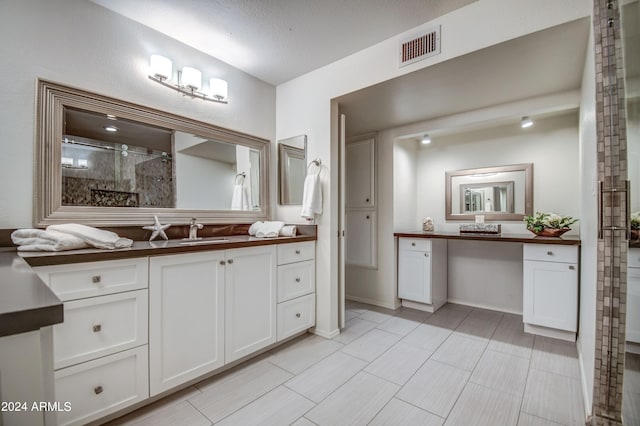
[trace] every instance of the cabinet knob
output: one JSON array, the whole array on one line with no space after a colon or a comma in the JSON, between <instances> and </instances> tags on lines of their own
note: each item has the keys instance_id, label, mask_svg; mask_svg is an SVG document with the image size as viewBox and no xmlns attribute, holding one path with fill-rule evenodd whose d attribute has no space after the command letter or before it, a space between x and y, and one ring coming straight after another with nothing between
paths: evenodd
<instances>
[{"instance_id":1,"label":"cabinet knob","mask_svg":"<svg viewBox=\"0 0 640 426\"><path fill-rule=\"evenodd\" d=\"M425 257L429 258L427 257L429 257L429 253L424 253Z\"/></svg>"},{"instance_id":2,"label":"cabinet knob","mask_svg":"<svg viewBox=\"0 0 640 426\"><path fill-rule=\"evenodd\" d=\"M575 270L575 266L574 265L570 265L569 268L571 270Z\"/></svg>"},{"instance_id":3,"label":"cabinet knob","mask_svg":"<svg viewBox=\"0 0 640 426\"><path fill-rule=\"evenodd\" d=\"M552 256L553 254L553 252L551 251L547 251L547 255Z\"/></svg>"},{"instance_id":4,"label":"cabinet knob","mask_svg":"<svg viewBox=\"0 0 640 426\"><path fill-rule=\"evenodd\" d=\"M415 245L415 242L412 242L411 245L415 247L416 243Z\"/></svg>"},{"instance_id":5,"label":"cabinet knob","mask_svg":"<svg viewBox=\"0 0 640 426\"><path fill-rule=\"evenodd\" d=\"M300 255L301 251L300 253L300 250L295 250L295 254L298 255Z\"/></svg>"},{"instance_id":6,"label":"cabinet knob","mask_svg":"<svg viewBox=\"0 0 640 426\"><path fill-rule=\"evenodd\" d=\"M301 278L300 277L296 277L295 280L298 284L299 283L301 282Z\"/></svg>"},{"instance_id":7,"label":"cabinet knob","mask_svg":"<svg viewBox=\"0 0 640 426\"><path fill-rule=\"evenodd\" d=\"M224 266L226 262L223 260L222 259L219 263L219 264Z\"/></svg>"},{"instance_id":8,"label":"cabinet knob","mask_svg":"<svg viewBox=\"0 0 640 426\"><path fill-rule=\"evenodd\" d=\"M101 324L95 324L97 325L93 325L92 329L94 333L102 331L101 330Z\"/></svg>"},{"instance_id":9,"label":"cabinet knob","mask_svg":"<svg viewBox=\"0 0 640 426\"><path fill-rule=\"evenodd\" d=\"M96 276L92 276L92 283L96 284L101 283L101 276L99 275L94 275Z\"/></svg>"},{"instance_id":10,"label":"cabinet knob","mask_svg":"<svg viewBox=\"0 0 640 426\"><path fill-rule=\"evenodd\" d=\"M370 219L370 216L368 215L367 214L366 219Z\"/></svg>"},{"instance_id":11,"label":"cabinet knob","mask_svg":"<svg viewBox=\"0 0 640 426\"><path fill-rule=\"evenodd\" d=\"M103 387L99 385L94 388L94 393L97 394L101 394L103 391Z\"/></svg>"},{"instance_id":12,"label":"cabinet knob","mask_svg":"<svg viewBox=\"0 0 640 426\"><path fill-rule=\"evenodd\" d=\"M299 318L301 317L301 314L300 313L296 313L296 317Z\"/></svg>"},{"instance_id":13,"label":"cabinet knob","mask_svg":"<svg viewBox=\"0 0 640 426\"><path fill-rule=\"evenodd\" d=\"M365 201L368 203L369 203L370 199L368 198L367 197Z\"/></svg>"},{"instance_id":14,"label":"cabinet knob","mask_svg":"<svg viewBox=\"0 0 640 426\"><path fill-rule=\"evenodd\" d=\"M233 264L233 259L230 259L228 260L227 261L228 264Z\"/></svg>"}]
</instances>

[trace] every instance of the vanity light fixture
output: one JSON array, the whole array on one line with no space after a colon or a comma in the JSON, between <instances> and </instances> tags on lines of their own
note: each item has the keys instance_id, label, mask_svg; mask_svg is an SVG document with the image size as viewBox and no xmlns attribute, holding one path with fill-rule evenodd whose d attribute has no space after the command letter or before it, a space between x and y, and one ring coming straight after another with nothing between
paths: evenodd
<instances>
[{"instance_id":1,"label":"vanity light fixture","mask_svg":"<svg viewBox=\"0 0 640 426\"><path fill-rule=\"evenodd\" d=\"M149 79L180 92L185 95L195 98L220 103L227 104L228 90L228 86L226 81L218 78L210 78L209 85L210 95L200 91L202 85L202 73L198 69L191 67L184 67L178 71L178 80L177 84L172 83L171 80L173 73L173 65L171 60L159 55L151 55L150 60L150 64Z\"/></svg>"},{"instance_id":2,"label":"vanity light fixture","mask_svg":"<svg viewBox=\"0 0 640 426\"><path fill-rule=\"evenodd\" d=\"M429 144L431 143L431 139L428 134L425 134L422 139L421 142L423 145Z\"/></svg>"},{"instance_id":3,"label":"vanity light fixture","mask_svg":"<svg viewBox=\"0 0 640 426\"><path fill-rule=\"evenodd\" d=\"M110 125L106 125L108 126L104 126L103 129L108 132L114 133L118 131L118 128L116 126Z\"/></svg>"},{"instance_id":4,"label":"vanity light fixture","mask_svg":"<svg viewBox=\"0 0 640 426\"><path fill-rule=\"evenodd\" d=\"M522 117L521 126L523 129L526 128L531 127L533 124L533 122L531 118L527 116L523 116L525 117Z\"/></svg>"}]
</instances>

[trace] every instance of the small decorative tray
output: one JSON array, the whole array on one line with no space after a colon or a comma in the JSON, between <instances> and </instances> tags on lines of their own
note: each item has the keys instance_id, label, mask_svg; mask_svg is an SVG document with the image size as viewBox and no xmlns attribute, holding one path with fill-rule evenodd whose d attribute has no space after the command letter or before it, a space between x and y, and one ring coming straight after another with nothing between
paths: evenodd
<instances>
[{"instance_id":1,"label":"small decorative tray","mask_svg":"<svg viewBox=\"0 0 640 426\"><path fill-rule=\"evenodd\" d=\"M501 225L499 224L471 223L473 224L460 224L459 228L459 232L467 234L469 233L484 234L501 234Z\"/></svg>"}]
</instances>

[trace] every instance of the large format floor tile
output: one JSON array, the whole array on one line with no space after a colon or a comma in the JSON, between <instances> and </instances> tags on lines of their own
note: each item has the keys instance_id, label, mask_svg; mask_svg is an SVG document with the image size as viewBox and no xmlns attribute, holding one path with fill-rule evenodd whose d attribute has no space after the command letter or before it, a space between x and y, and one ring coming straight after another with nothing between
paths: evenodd
<instances>
[{"instance_id":1,"label":"large format floor tile","mask_svg":"<svg viewBox=\"0 0 640 426\"><path fill-rule=\"evenodd\" d=\"M518 419L521 398L517 396L496 391L471 383L466 386L459 399L445 423L448 426L467 426L471 424L478 426L515 425Z\"/></svg>"},{"instance_id":2,"label":"large format floor tile","mask_svg":"<svg viewBox=\"0 0 640 426\"><path fill-rule=\"evenodd\" d=\"M397 342L401 338L398 335L377 329L373 329L342 348L340 351L368 362L370 362L377 358Z\"/></svg>"},{"instance_id":3,"label":"large format floor tile","mask_svg":"<svg viewBox=\"0 0 640 426\"><path fill-rule=\"evenodd\" d=\"M360 372L305 415L306 418L319 425L352 425L367 424L385 406L398 390L399 386L386 381L365 372Z\"/></svg>"},{"instance_id":4,"label":"large format floor tile","mask_svg":"<svg viewBox=\"0 0 640 426\"><path fill-rule=\"evenodd\" d=\"M369 424L369 426L387 426L391 425L398 426L442 426L444 419L400 400L393 398L378 414Z\"/></svg>"},{"instance_id":5,"label":"large format floor tile","mask_svg":"<svg viewBox=\"0 0 640 426\"><path fill-rule=\"evenodd\" d=\"M463 320L460 325L456 328L455 333L461 334L465 337L476 338L486 340L490 339L494 333L497 327L497 323L493 321L489 321L475 318L468 317Z\"/></svg>"},{"instance_id":6,"label":"large format floor tile","mask_svg":"<svg viewBox=\"0 0 640 426\"><path fill-rule=\"evenodd\" d=\"M438 349L431 357L431 359L468 371L473 371L476 364L482 355L487 345L486 341L466 337L453 333Z\"/></svg>"},{"instance_id":7,"label":"large format floor tile","mask_svg":"<svg viewBox=\"0 0 640 426\"><path fill-rule=\"evenodd\" d=\"M436 351L439 346L447 339L452 332L452 329L445 328L423 323L416 328L404 337L401 341L430 353L430 354Z\"/></svg>"},{"instance_id":8,"label":"large format floor tile","mask_svg":"<svg viewBox=\"0 0 640 426\"><path fill-rule=\"evenodd\" d=\"M369 365L365 370L370 373L399 385L404 385L409 379L424 363L429 357L430 353L402 342L399 342Z\"/></svg>"},{"instance_id":9,"label":"large format floor tile","mask_svg":"<svg viewBox=\"0 0 640 426\"><path fill-rule=\"evenodd\" d=\"M523 357L528 359L531 358L535 337L533 334L524 333L522 326L518 327L506 326L498 326L489 343L488 349L517 356Z\"/></svg>"},{"instance_id":10,"label":"large format floor tile","mask_svg":"<svg viewBox=\"0 0 640 426\"><path fill-rule=\"evenodd\" d=\"M528 378L522 406L522 411L526 413L565 425L584 425L584 411L582 401L582 393L579 379L539 370L531 369Z\"/></svg>"},{"instance_id":11,"label":"large format floor tile","mask_svg":"<svg viewBox=\"0 0 640 426\"><path fill-rule=\"evenodd\" d=\"M356 317L347 322L344 330L337 336L333 340L340 343L347 344L354 340L363 334L377 326L377 323L369 321L364 320L359 317Z\"/></svg>"},{"instance_id":12,"label":"large format floor tile","mask_svg":"<svg viewBox=\"0 0 640 426\"><path fill-rule=\"evenodd\" d=\"M275 349L271 352L272 356L268 358L270 362L294 374L298 374L317 362L344 346L342 344L333 340L328 340L318 336L309 334L304 336L300 339L297 339L290 344Z\"/></svg>"},{"instance_id":13,"label":"large format floor tile","mask_svg":"<svg viewBox=\"0 0 640 426\"><path fill-rule=\"evenodd\" d=\"M523 395L526 383L529 367L529 359L518 357L498 352L486 350L470 378L470 382L498 391L513 394L519 397Z\"/></svg>"},{"instance_id":14,"label":"large format floor tile","mask_svg":"<svg viewBox=\"0 0 640 426\"><path fill-rule=\"evenodd\" d=\"M403 336L407 334L412 331L421 324L422 321L418 321L417 319L407 318L399 315L394 317L393 317L377 326L378 329L382 330Z\"/></svg>"},{"instance_id":15,"label":"large format floor tile","mask_svg":"<svg viewBox=\"0 0 640 426\"><path fill-rule=\"evenodd\" d=\"M531 368L568 376L576 378L580 377L577 351L575 343L548 338L546 337L536 336L532 355Z\"/></svg>"}]
</instances>

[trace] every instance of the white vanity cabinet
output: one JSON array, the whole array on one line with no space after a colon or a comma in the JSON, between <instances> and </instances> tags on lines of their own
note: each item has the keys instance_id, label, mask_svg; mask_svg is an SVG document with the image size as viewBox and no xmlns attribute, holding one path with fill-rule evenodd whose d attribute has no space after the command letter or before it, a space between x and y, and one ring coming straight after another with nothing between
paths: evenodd
<instances>
[{"instance_id":1,"label":"white vanity cabinet","mask_svg":"<svg viewBox=\"0 0 640 426\"><path fill-rule=\"evenodd\" d=\"M627 294L627 306L626 329L626 341L636 343L640 343L640 249L636 248L630 248L628 254Z\"/></svg>"},{"instance_id":2,"label":"white vanity cabinet","mask_svg":"<svg viewBox=\"0 0 640 426\"><path fill-rule=\"evenodd\" d=\"M194 253L159 256L150 258L149 321L150 342L149 346L150 392L152 396L209 372L224 365L224 327L225 251L207 251Z\"/></svg>"},{"instance_id":3,"label":"white vanity cabinet","mask_svg":"<svg viewBox=\"0 0 640 426\"><path fill-rule=\"evenodd\" d=\"M315 326L315 242L302 242L278 246L277 289L277 340L280 341Z\"/></svg>"},{"instance_id":4,"label":"white vanity cabinet","mask_svg":"<svg viewBox=\"0 0 640 426\"><path fill-rule=\"evenodd\" d=\"M575 334L577 330L578 290L578 246L573 246L538 244L524 244L523 253L523 320L526 332L534 333L567 340L575 340Z\"/></svg>"},{"instance_id":5,"label":"white vanity cabinet","mask_svg":"<svg viewBox=\"0 0 640 426\"><path fill-rule=\"evenodd\" d=\"M225 310L225 362L227 363L243 357L276 342L276 245L263 246L230 250L226 251L227 265L226 271Z\"/></svg>"},{"instance_id":6,"label":"white vanity cabinet","mask_svg":"<svg viewBox=\"0 0 640 426\"><path fill-rule=\"evenodd\" d=\"M447 302L447 241L443 239L413 238L399 237L398 242L398 296L402 301L403 306L434 312Z\"/></svg>"},{"instance_id":7,"label":"white vanity cabinet","mask_svg":"<svg viewBox=\"0 0 640 426\"><path fill-rule=\"evenodd\" d=\"M58 425L85 424L143 400L149 397L147 344L148 340L148 259L144 257L124 260L105 261L38 267L33 269L64 303L64 322L53 326L54 367L54 388L56 401L70 402L72 410L58 412Z\"/></svg>"}]
</instances>

